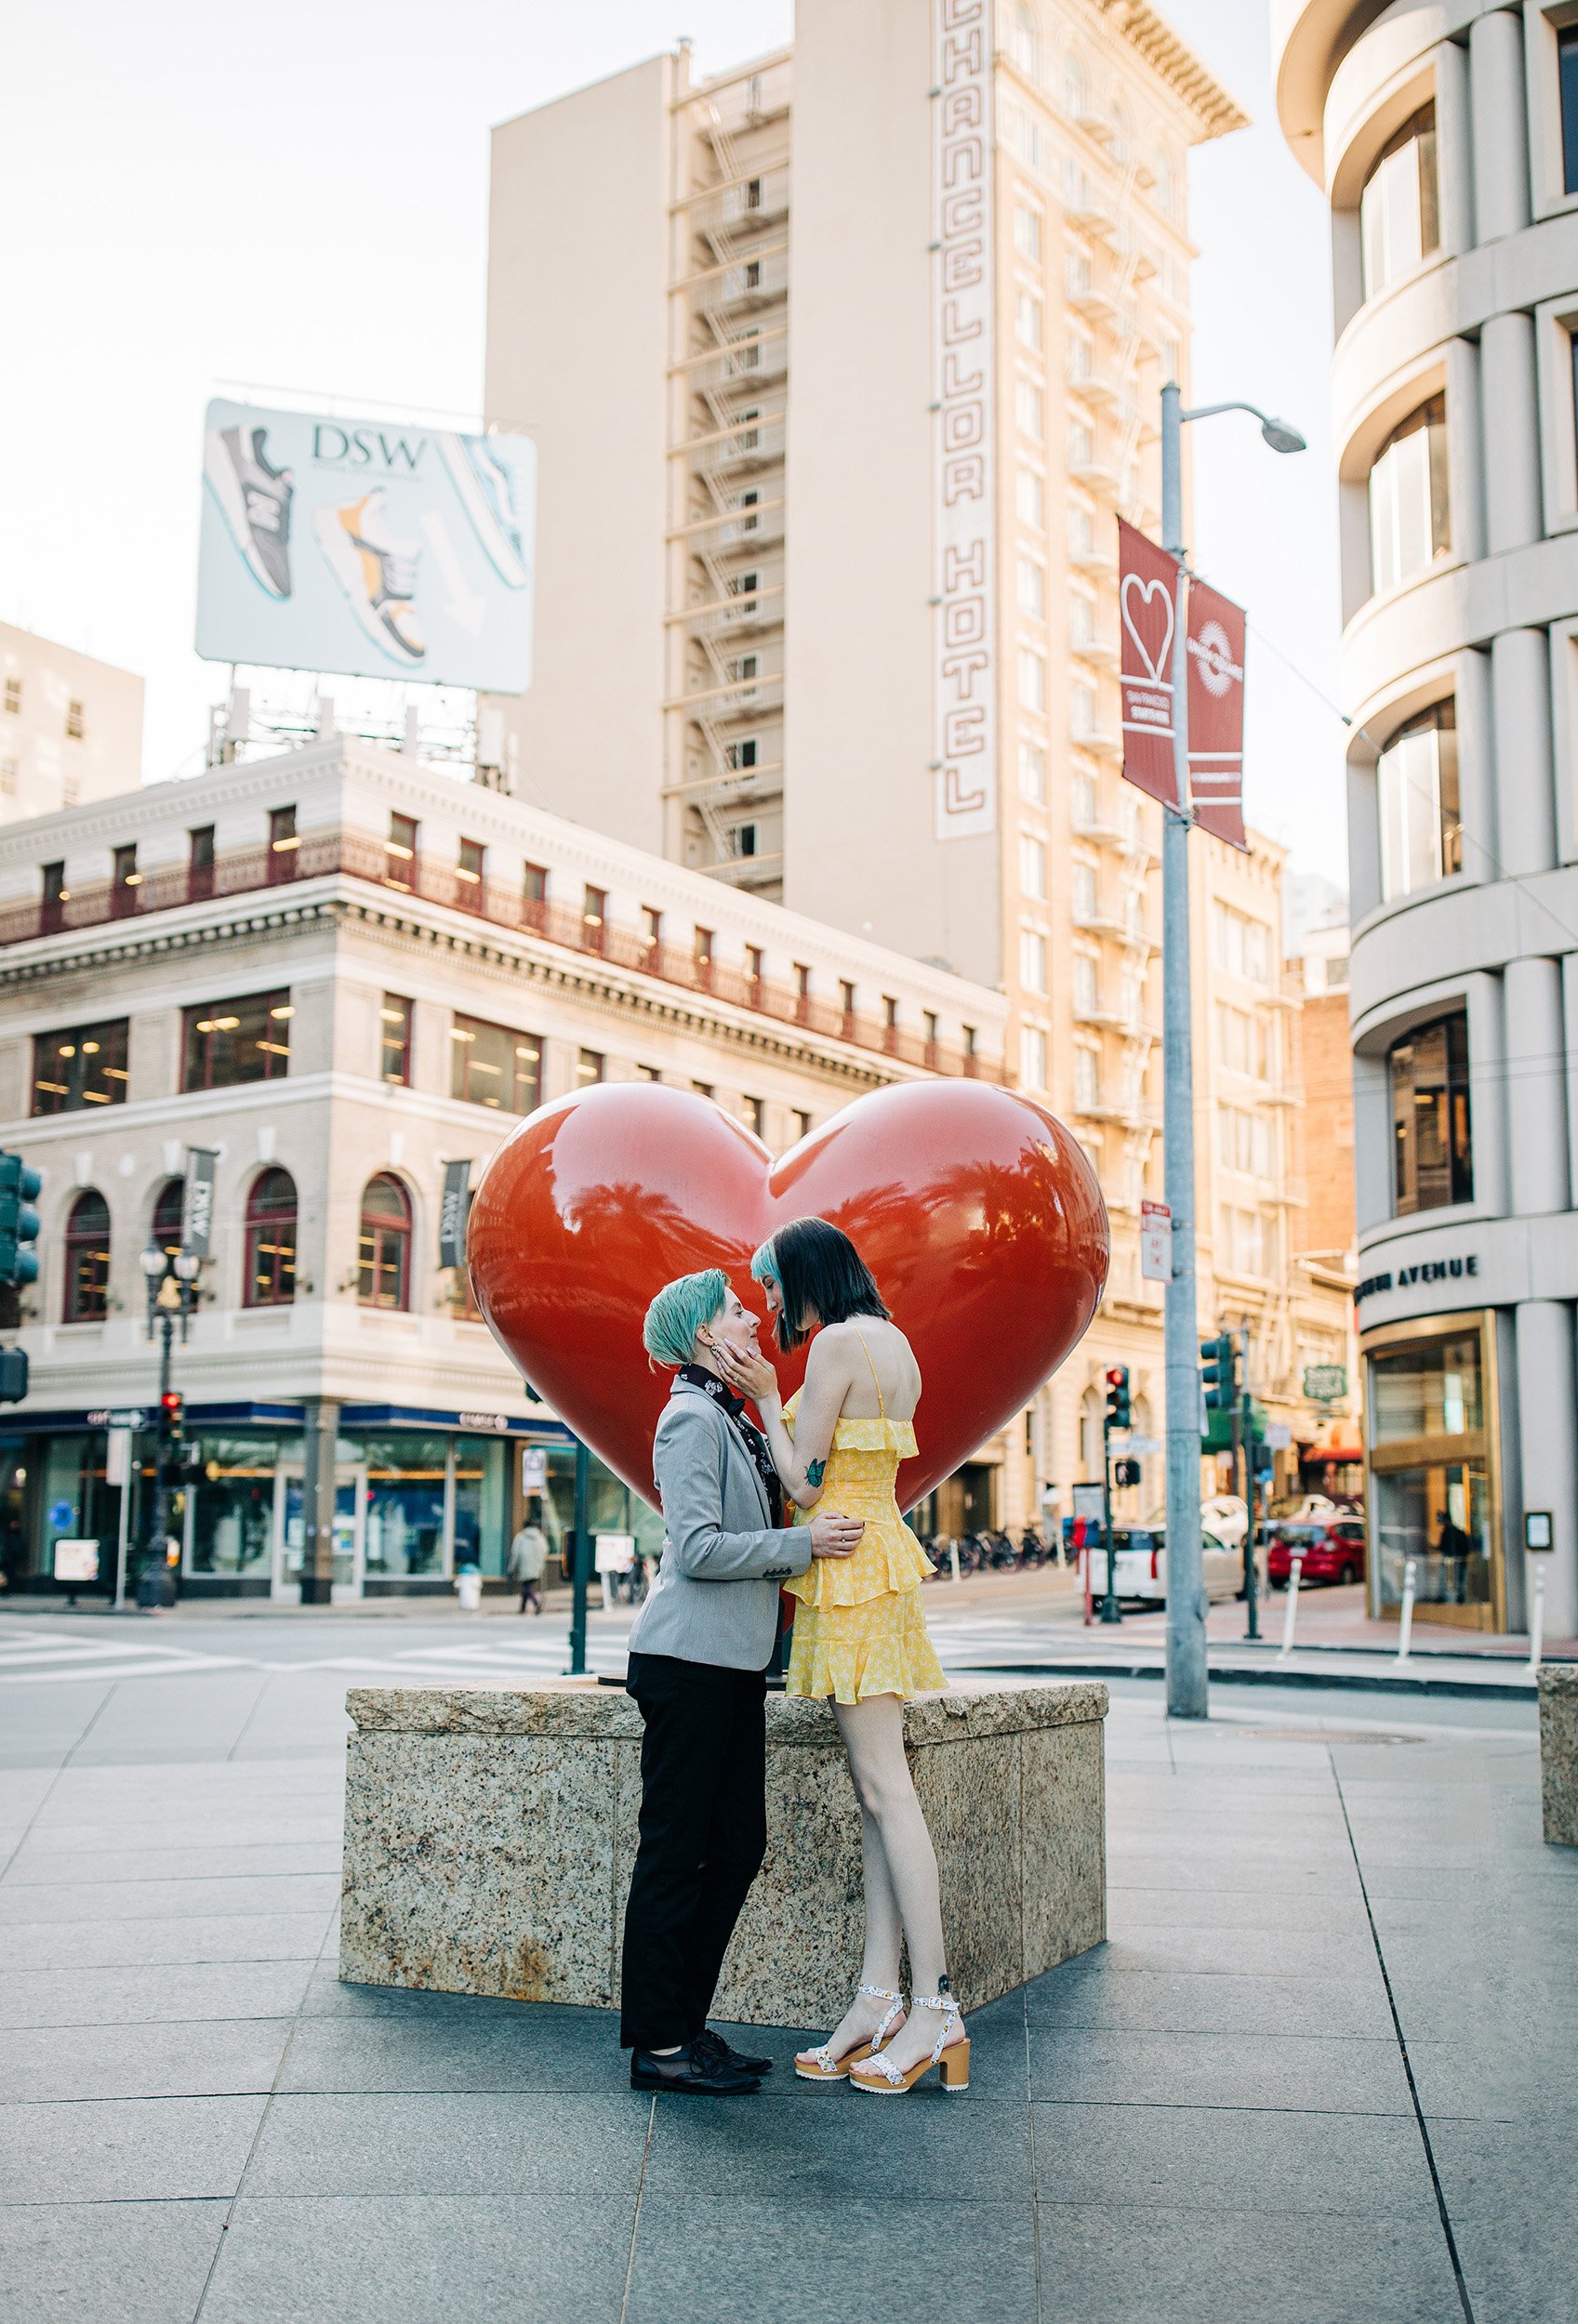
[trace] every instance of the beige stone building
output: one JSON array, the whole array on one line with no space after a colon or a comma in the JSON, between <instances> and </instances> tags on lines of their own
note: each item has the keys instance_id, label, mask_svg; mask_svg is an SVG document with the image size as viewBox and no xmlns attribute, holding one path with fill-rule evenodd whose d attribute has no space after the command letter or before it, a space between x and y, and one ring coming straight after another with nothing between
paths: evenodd
<instances>
[{"instance_id":1,"label":"beige stone building","mask_svg":"<svg viewBox=\"0 0 1578 2324\"><path fill-rule=\"evenodd\" d=\"M191 1591L297 1593L312 1443L336 1445L329 1496L340 1595L443 1589L457 1556L497 1577L523 1489L522 1447L546 1457L552 1523L568 1492L569 1433L524 1386L438 1250L445 1166L469 1160L474 1180L512 1122L542 1102L598 1080L661 1080L705 1094L781 1149L862 1091L923 1075L1002 1076L1003 997L404 757L332 735L304 747L9 826L0 836L0 1144L43 1172L39 1281L27 1296L31 1395L0 1418L0 1548L12 1580L48 1575L57 1538L116 1539L121 1493L106 1477L105 1415L154 1403L158 1368L145 1329L142 1250L179 1240L189 1148L216 1155L213 1240L191 1339L175 1364L197 1464L176 1516ZM599 1476L593 1524L615 1532L653 1523L610 1476Z\"/></svg>"},{"instance_id":2,"label":"beige stone building","mask_svg":"<svg viewBox=\"0 0 1578 2324\"><path fill-rule=\"evenodd\" d=\"M1121 782L1115 518L1158 529L1160 387L1188 376L1187 150L1245 118L1151 7L1077 0L799 0L795 46L715 79L695 79L688 45L499 127L493 147L487 403L491 417L532 430L541 456L539 676L530 695L503 705L512 777L526 795L697 870L1002 991L1014 1075L1071 1123L1096 1163L1114 1223L1113 1275L1098 1322L1063 1375L992 1454L1000 1488L968 1495L966 1515L1016 1522L1096 1470L1102 1368L1130 1364L1141 1433L1161 1433L1160 1287L1139 1274L1140 1201L1160 1195L1160 810ZM1293 1264L1293 1048L1280 957L1280 854L1259 848L1247 865L1205 839L1196 846L1203 1329L1221 1298L1256 1317L1280 1417L1299 1380L1297 1314L1334 1314L1342 1300ZM1264 981L1247 980L1211 950L1212 914L1248 917ZM1213 1030L1243 1017L1265 1074L1217 1053ZM1244 1125L1244 1166L1215 1159L1227 1114ZM1161 1459L1153 1456L1136 1501L1160 1501Z\"/></svg>"},{"instance_id":3,"label":"beige stone building","mask_svg":"<svg viewBox=\"0 0 1578 2324\"><path fill-rule=\"evenodd\" d=\"M0 623L0 823L46 814L135 786L140 782L143 711L142 678L11 625Z\"/></svg>"}]
</instances>

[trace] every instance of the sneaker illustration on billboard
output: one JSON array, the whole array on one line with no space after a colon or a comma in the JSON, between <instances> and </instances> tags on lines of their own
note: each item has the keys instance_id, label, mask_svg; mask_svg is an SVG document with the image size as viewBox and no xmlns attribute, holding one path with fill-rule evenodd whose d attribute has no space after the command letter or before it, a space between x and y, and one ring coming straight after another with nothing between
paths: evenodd
<instances>
[{"instance_id":1,"label":"sneaker illustration on billboard","mask_svg":"<svg viewBox=\"0 0 1578 2324\"><path fill-rule=\"evenodd\" d=\"M346 504L323 506L314 513L313 525L321 550L365 634L394 659L408 666L424 660L426 649L412 601L417 588L418 544L393 539L389 530L381 486Z\"/></svg>"},{"instance_id":2,"label":"sneaker illustration on billboard","mask_svg":"<svg viewBox=\"0 0 1578 2324\"><path fill-rule=\"evenodd\" d=\"M289 557L289 537L294 484L292 470L271 466L265 455L266 429L260 426L207 430L205 447L205 475L237 548L259 584L276 599L289 599L292 588Z\"/></svg>"},{"instance_id":3,"label":"sneaker illustration on billboard","mask_svg":"<svg viewBox=\"0 0 1578 2324\"><path fill-rule=\"evenodd\" d=\"M516 479L509 466L499 459L486 437L441 432L437 440L443 459L477 537L502 581L511 588L526 588L529 578L524 542L523 518L515 499Z\"/></svg>"}]
</instances>

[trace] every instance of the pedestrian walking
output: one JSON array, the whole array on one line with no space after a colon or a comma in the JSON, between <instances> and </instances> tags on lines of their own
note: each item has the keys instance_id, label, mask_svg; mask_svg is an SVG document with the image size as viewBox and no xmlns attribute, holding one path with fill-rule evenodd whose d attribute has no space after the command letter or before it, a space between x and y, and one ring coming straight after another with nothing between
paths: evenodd
<instances>
[{"instance_id":1,"label":"pedestrian walking","mask_svg":"<svg viewBox=\"0 0 1578 2324\"><path fill-rule=\"evenodd\" d=\"M523 1523L511 1541L509 1557L509 1575L521 1582L520 1613L524 1615L529 1604L537 1617L543 1613L539 1586L549 1553L547 1538L539 1525L529 1519Z\"/></svg>"}]
</instances>

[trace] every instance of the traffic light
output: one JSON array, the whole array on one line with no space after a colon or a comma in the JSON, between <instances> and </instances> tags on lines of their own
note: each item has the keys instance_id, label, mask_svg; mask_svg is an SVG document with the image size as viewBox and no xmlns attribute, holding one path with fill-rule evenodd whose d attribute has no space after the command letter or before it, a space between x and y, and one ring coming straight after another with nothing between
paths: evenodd
<instances>
[{"instance_id":1,"label":"traffic light","mask_svg":"<svg viewBox=\"0 0 1578 2324\"><path fill-rule=\"evenodd\" d=\"M1231 1333L1223 1333L1216 1337L1200 1342L1205 1404L1210 1411L1231 1410L1238 1390L1236 1343Z\"/></svg>"},{"instance_id":2,"label":"traffic light","mask_svg":"<svg viewBox=\"0 0 1578 2324\"><path fill-rule=\"evenodd\" d=\"M0 1151L0 1285L20 1287L38 1280L38 1256L29 1246L36 1242L39 1232L38 1213L31 1207L40 1194L42 1182L38 1172L25 1167L20 1155Z\"/></svg>"},{"instance_id":3,"label":"traffic light","mask_svg":"<svg viewBox=\"0 0 1578 2324\"><path fill-rule=\"evenodd\" d=\"M179 1391L166 1391L160 1395L161 1427L168 1455L172 1460L179 1460L183 1440L183 1395Z\"/></svg>"},{"instance_id":4,"label":"traffic light","mask_svg":"<svg viewBox=\"0 0 1578 2324\"><path fill-rule=\"evenodd\" d=\"M1113 1465L1113 1480L1115 1487L1137 1486L1142 1481L1142 1467L1139 1459L1125 1457L1116 1460Z\"/></svg>"},{"instance_id":5,"label":"traffic light","mask_svg":"<svg viewBox=\"0 0 1578 2324\"><path fill-rule=\"evenodd\" d=\"M1129 1368L1124 1365L1107 1367L1104 1377L1107 1393L1105 1419L1107 1431L1129 1430L1132 1424Z\"/></svg>"}]
</instances>

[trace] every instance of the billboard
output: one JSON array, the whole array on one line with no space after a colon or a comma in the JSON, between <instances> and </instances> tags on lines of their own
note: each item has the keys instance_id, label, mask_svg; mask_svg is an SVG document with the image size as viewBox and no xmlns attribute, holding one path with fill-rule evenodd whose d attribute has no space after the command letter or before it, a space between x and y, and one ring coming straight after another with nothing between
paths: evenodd
<instances>
[{"instance_id":1,"label":"billboard","mask_svg":"<svg viewBox=\"0 0 1578 2324\"><path fill-rule=\"evenodd\" d=\"M272 409L218 399L206 415L196 651L210 660L378 678L399 677L511 694L525 692L530 678L537 449L520 435L465 434L418 425Z\"/></svg>"}]
</instances>

